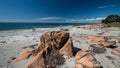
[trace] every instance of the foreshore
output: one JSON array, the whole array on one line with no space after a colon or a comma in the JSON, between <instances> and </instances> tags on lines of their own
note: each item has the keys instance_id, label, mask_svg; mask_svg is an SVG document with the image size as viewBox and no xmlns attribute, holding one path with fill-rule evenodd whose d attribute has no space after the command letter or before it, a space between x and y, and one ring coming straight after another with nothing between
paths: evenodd
<instances>
[{"instance_id":1,"label":"foreshore","mask_svg":"<svg viewBox=\"0 0 120 68\"><path fill-rule=\"evenodd\" d=\"M39 44L40 44L40 38L43 33L50 31L59 31L62 29L60 28L49 28L39 29L39 28L34 31L32 29L20 30L1 31L0 32L0 68L25 68L25 65L30 59L23 60L17 63L12 64L14 63L11 62L22 52L26 50L31 50L39 46L36 45ZM120 28L116 27L108 27L100 28L102 27L96 28L97 27L91 28L92 27L86 28L90 25L83 25L79 26L73 26L69 28L67 28L63 27L62 30L65 30L70 33L70 37L72 37L73 46L77 48L87 48L91 45L87 43L86 44L85 37L93 35L98 36L114 37L116 39L120 40ZM115 55L111 53L111 50L112 49L108 48L106 53L95 55L96 59L100 62L103 67L104 68L119 68L120 66L120 56ZM65 64L60 67L61 68L74 68L74 66L75 62L73 57L69 57L71 58L66 58ZM120 47L120 43L117 43L114 45ZM109 57L114 58L113 60L112 58L112 60L108 58ZM107 57L105 56L109 56Z\"/></svg>"}]
</instances>

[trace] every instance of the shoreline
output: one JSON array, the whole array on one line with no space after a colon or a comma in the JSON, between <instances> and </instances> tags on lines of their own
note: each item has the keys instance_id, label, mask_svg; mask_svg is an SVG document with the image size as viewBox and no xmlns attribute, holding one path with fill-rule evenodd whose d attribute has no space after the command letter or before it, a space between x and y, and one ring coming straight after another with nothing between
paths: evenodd
<instances>
[{"instance_id":1,"label":"shoreline","mask_svg":"<svg viewBox=\"0 0 120 68\"><path fill-rule=\"evenodd\" d=\"M40 28L54 28L64 26L72 26L82 24L90 24L88 23L26 23L20 22L22 23L18 22L20 23L17 22L13 22L15 23L0 23L0 27L1 25L0 31L9 30L16 30L17 29L18 30L23 29L27 29Z\"/></svg>"}]
</instances>

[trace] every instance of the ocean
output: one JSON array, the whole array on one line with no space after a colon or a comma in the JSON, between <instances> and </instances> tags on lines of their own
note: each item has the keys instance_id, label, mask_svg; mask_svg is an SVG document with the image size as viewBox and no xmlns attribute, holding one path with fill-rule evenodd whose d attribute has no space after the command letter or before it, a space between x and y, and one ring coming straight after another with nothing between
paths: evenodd
<instances>
[{"instance_id":1,"label":"ocean","mask_svg":"<svg viewBox=\"0 0 120 68\"><path fill-rule=\"evenodd\" d=\"M31 22L33 23L24 22L26 23L22 22L13 22L15 23L10 22L6 23L8 22L0 22L0 31L6 30L10 30L21 29L26 29L39 28L50 28L62 26L68 26L77 25L81 25L90 24L88 23L37 23Z\"/></svg>"}]
</instances>

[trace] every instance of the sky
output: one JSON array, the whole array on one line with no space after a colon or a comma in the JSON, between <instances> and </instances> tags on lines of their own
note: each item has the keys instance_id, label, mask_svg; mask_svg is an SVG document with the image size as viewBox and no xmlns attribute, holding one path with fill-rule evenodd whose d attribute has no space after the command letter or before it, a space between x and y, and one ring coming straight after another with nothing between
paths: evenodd
<instances>
[{"instance_id":1,"label":"sky","mask_svg":"<svg viewBox=\"0 0 120 68\"><path fill-rule=\"evenodd\" d=\"M108 15L113 14L115 14L120 15L120 0L0 0L0 22L99 22L103 19L105 19Z\"/></svg>"}]
</instances>

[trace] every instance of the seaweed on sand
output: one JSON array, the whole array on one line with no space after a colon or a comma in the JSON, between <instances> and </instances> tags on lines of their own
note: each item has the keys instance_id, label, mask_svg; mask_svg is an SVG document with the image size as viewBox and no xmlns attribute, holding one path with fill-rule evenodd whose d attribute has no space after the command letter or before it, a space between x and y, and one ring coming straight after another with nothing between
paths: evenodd
<instances>
[{"instance_id":1,"label":"seaweed on sand","mask_svg":"<svg viewBox=\"0 0 120 68\"><path fill-rule=\"evenodd\" d=\"M95 55L96 54L104 54L106 51L107 50L103 47L98 46L94 45L90 45L90 53Z\"/></svg>"}]
</instances>

